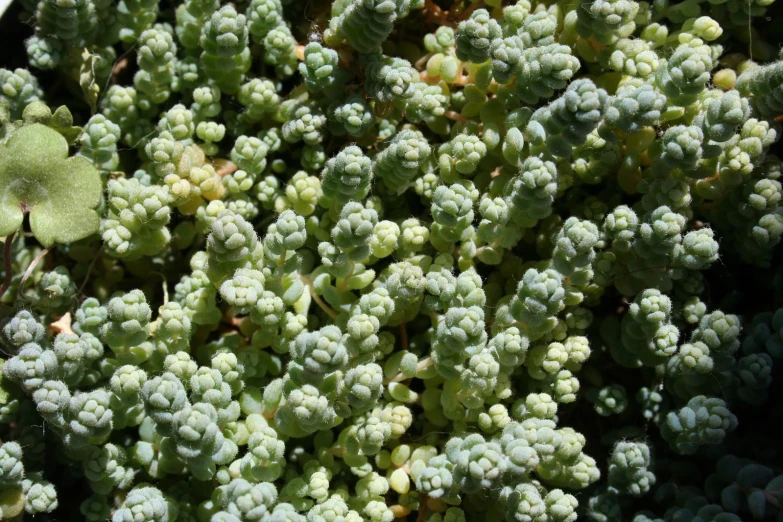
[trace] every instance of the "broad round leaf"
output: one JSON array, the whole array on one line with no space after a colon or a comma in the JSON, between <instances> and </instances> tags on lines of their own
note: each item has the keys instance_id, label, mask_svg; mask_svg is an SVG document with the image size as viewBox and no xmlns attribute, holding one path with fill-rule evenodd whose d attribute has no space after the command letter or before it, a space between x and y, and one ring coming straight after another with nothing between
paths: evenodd
<instances>
[{"instance_id":1,"label":"broad round leaf","mask_svg":"<svg viewBox=\"0 0 783 522\"><path fill-rule=\"evenodd\" d=\"M76 241L98 231L100 218L95 208L100 202L102 183L99 173L88 160L80 157L68 157L68 145L65 138L58 132L42 124L24 125L13 132L0 148L0 236L7 236L21 227L25 213L29 212L32 232L41 244L48 247L56 242L65 243Z\"/></svg>"}]
</instances>

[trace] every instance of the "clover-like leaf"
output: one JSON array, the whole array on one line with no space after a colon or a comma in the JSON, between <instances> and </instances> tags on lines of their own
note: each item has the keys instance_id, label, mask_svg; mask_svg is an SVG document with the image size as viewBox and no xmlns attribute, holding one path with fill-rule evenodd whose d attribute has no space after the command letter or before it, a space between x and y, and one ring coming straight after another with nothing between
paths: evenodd
<instances>
[{"instance_id":1,"label":"clover-like leaf","mask_svg":"<svg viewBox=\"0 0 783 522\"><path fill-rule=\"evenodd\" d=\"M83 132L83 128L73 125L73 118L69 109L65 106L60 106L53 114L51 110L45 103L36 101L31 103L23 110L22 121L13 122L16 127L21 127L24 123L28 124L39 123L50 127L58 132L66 138L68 145L73 145L79 138Z\"/></svg>"},{"instance_id":2,"label":"clover-like leaf","mask_svg":"<svg viewBox=\"0 0 783 522\"><path fill-rule=\"evenodd\" d=\"M0 236L7 236L21 227L25 213L29 213L32 232L42 245L48 247L56 242L65 243L76 241L99 231L99 215L94 209L100 203L102 184L99 173L89 161L80 157L68 157L68 144L65 137L56 130L39 123L17 127L0 147Z\"/></svg>"},{"instance_id":3,"label":"clover-like leaf","mask_svg":"<svg viewBox=\"0 0 783 522\"><path fill-rule=\"evenodd\" d=\"M48 126L55 130L65 137L69 145L74 145L84 131L81 127L73 125L73 118L69 109L65 106L61 106L55 110L48 124Z\"/></svg>"},{"instance_id":4,"label":"clover-like leaf","mask_svg":"<svg viewBox=\"0 0 783 522\"><path fill-rule=\"evenodd\" d=\"M14 127L12 120L11 121L10 109L8 105L2 101L0 101L0 144L2 144L8 135L10 135Z\"/></svg>"}]
</instances>

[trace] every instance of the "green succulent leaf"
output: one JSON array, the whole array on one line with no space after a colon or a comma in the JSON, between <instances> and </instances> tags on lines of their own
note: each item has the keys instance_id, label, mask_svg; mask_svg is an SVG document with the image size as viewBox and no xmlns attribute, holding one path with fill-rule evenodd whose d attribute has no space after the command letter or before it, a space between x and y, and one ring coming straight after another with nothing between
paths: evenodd
<instances>
[{"instance_id":1,"label":"green succulent leaf","mask_svg":"<svg viewBox=\"0 0 783 522\"><path fill-rule=\"evenodd\" d=\"M0 236L6 236L21 228L25 213L29 213L32 232L41 244L48 247L56 242L65 243L76 241L98 231L99 225L99 214L94 210L100 201L102 185L99 173L86 159L78 157L68 157L68 144L65 137L56 130L37 123L16 128L0 148Z\"/></svg>"}]
</instances>

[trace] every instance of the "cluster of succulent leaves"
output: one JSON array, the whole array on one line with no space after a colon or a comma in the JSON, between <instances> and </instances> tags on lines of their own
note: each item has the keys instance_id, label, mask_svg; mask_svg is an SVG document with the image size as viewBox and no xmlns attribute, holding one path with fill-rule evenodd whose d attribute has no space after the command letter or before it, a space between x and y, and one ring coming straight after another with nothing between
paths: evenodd
<instances>
[{"instance_id":1,"label":"cluster of succulent leaves","mask_svg":"<svg viewBox=\"0 0 783 522\"><path fill-rule=\"evenodd\" d=\"M783 270L776 270L783 227L781 160L773 153L783 109L783 62L757 28L773 1L497 0L338 0L331 2L185 0L180 3L133 0L19 0L19 20L29 22L28 69L0 69L0 237L4 237L0 317L0 518L129 522L452 522L484 520L519 522L702 521L779 520L783 513L783 458L777 434L783 346Z\"/></svg>"}]
</instances>

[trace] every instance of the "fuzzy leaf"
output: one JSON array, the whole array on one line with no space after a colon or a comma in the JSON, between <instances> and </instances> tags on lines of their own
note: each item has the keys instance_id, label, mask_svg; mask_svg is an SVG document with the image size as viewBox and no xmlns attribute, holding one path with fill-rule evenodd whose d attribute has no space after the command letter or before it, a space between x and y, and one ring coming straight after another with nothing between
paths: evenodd
<instances>
[{"instance_id":1,"label":"fuzzy leaf","mask_svg":"<svg viewBox=\"0 0 783 522\"><path fill-rule=\"evenodd\" d=\"M73 118L69 109L65 106L61 106L54 112L48 126L57 131L65 137L69 145L73 145L81 135L83 131L81 127L75 126L73 124Z\"/></svg>"},{"instance_id":2,"label":"fuzzy leaf","mask_svg":"<svg viewBox=\"0 0 783 522\"><path fill-rule=\"evenodd\" d=\"M73 118L69 109L65 106L61 106L52 113L51 109L45 104L41 102L33 102L26 107L22 115L23 121L18 121L13 123L16 127L20 127L25 123L30 124L39 123L50 127L58 132L66 138L68 145L73 145L81 135L83 131L81 127L73 126Z\"/></svg>"},{"instance_id":3,"label":"fuzzy leaf","mask_svg":"<svg viewBox=\"0 0 783 522\"><path fill-rule=\"evenodd\" d=\"M102 185L99 173L86 159L79 157L68 157L68 145L66 139L56 130L41 124L24 125L14 131L0 148L0 236L7 236L21 227L25 213L29 212L32 232L42 245L48 247L56 242L65 243L76 241L97 232L99 227L99 215L94 209L100 202Z\"/></svg>"},{"instance_id":4,"label":"fuzzy leaf","mask_svg":"<svg viewBox=\"0 0 783 522\"><path fill-rule=\"evenodd\" d=\"M12 487L1 492L0 493L0 519L4 520L12 518L22 513L25 503L25 496L20 487Z\"/></svg>"}]
</instances>

